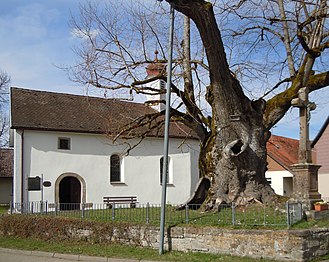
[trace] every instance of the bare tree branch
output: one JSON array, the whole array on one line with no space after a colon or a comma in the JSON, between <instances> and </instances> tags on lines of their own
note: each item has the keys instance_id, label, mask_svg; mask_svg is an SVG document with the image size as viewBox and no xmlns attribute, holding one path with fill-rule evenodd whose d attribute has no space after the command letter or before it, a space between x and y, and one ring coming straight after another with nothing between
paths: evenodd
<instances>
[{"instance_id":1,"label":"bare tree branch","mask_svg":"<svg viewBox=\"0 0 329 262\"><path fill-rule=\"evenodd\" d=\"M183 123L200 138L200 155L199 164L201 176L211 177L212 187L209 192L212 203L218 203L220 199L227 201L243 200L248 194L257 200L271 194L264 175L266 168L266 141L269 137L269 131L285 114L290 108L292 99L296 97L300 88L307 86L314 91L329 85L327 52L329 39L327 0L311 1L298 0L290 1L249 1L233 0L213 1L195 0L191 1L179 0L166 0L174 9L186 16L184 25L184 17L176 15L172 89L173 101L171 108L171 119L176 124ZM133 91L141 102L146 99L144 95L154 95L153 103L165 102L161 96L166 90L161 87L155 87L154 81L167 81L166 72L154 72L146 77L145 68L152 63L166 63L167 38L165 33L168 28L167 19L162 19L168 10L165 2L150 7L136 8L136 5L126 5L128 1L120 2L120 9L113 0L110 6L102 3L99 9L91 5L82 8L80 23L73 23L83 42L77 53L82 61L71 69L71 77L79 82L112 91L111 96L124 98ZM115 138L135 138L142 139L149 135L159 134L163 126L163 111L133 119L127 125L119 128L115 134L108 134ZM154 59L154 52L159 49L160 55ZM135 148L130 145L129 150ZM189 19L195 22L190 24Z\"/></svg>"},{"instance_id":2,"label":"bare tree branch","mask_svg":"<svg viewBox=\"0 0 329 262\"><path fill-rule=\"evenodd\" d=\"M290 74L291 77L295 76L296 71L295 73L294 61L292 52L290 36L288 22L287 24L286 18L287 20L284 7L283 0L278 0L278 4L279 6L282 23L284 34L284 42L286 50L287 57L289 70Z\"/></svg>"},{"instance_id":3,"label":"bare tree branch","mask_svg":"<svg viewBox=\"0 0 329 262\"><path fill-rule=\"evenodd\" d=\"M9 124L8 117L7 117L9 109L8 108L9 95L9 91L8 87L10 82L10 78L8 74L2 71L0 71L0 147L7 146L9 141L8 140Z\"/></svg>"}]
</instances>

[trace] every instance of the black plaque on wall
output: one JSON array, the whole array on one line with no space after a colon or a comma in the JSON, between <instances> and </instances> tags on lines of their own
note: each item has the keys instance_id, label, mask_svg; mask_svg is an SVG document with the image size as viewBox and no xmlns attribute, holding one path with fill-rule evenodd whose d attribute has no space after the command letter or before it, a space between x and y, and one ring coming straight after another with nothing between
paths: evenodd
<instances>
[{"instance_id":1,"label":"black plaque on wall","mask_svg":"<svg viewBox=\"0 0 329 262\"><path fill-rule=\"evenodd\" d=\"M41 178L38 176L34 177L29 177L28 180L28 191L40 191L41 189Z\"/></svg>"}]
</instances>

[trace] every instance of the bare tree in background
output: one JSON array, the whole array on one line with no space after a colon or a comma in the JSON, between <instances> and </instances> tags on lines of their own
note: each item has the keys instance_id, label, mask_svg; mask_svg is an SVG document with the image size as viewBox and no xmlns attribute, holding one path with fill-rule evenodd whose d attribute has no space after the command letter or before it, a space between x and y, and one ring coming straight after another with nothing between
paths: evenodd
<instances>
[{"instance_id":1,"label":"bare tree in background","mask_svg":"<svg viewBox=\"0 0 329 262\"><path fill-rule=\"evenodd\" d=\"M10 77L4 72L0 70L0 147L3 147L8 146L8 134L9 130L8 111L8 103L9 93L8 86L10 81Z\"/></svg>"},{"instance_id":2,"label":"bare tree in background","mask_svg":"<svg viewBox=\"0 0 329 262\"><path fill-rule=\"evenodd\" d=\"M254 199L265 201L275 195L265 179L266 164L266 143L270 136L270 130L286 113L291 106L291 100L297 97L300 88L307 86L311 92L329 85L328 60L329 35L327 19L328 9L326 0L310 1L259 1L227 0L216 1L190 0L166 0L177 11L185 15L176 17L176 42L172 90L175 96L171 111L171 120L183 122L200 138L200 153L199 162L200 176L209 178L211 182L207 202L212 208L224 201L228 203L234 201L242 204ZM151 63L166 63L168 21L164 8L168 7L164 3L151 6L122 3L118 7L112 0L109 5L102 6L99 10L95 4L82 5L79 19L73 20L74 34L82 39L81 46L77 51L81 60L71 71L73 80L111 91L113 97L129 97L131 93L136 97L140 95L157 95L166 90L155 90L149 84L156 79L166 79L165 70L150 78L145 78L145 67ZM149 115L134 120L121 130L127 131L137 125L146 125L161 116L164 112L155 112L153 116ZM158 58L154 62L154 49L159 51ZM190 26L190 19L194 22Z\"/></svg>"}]
</instances>

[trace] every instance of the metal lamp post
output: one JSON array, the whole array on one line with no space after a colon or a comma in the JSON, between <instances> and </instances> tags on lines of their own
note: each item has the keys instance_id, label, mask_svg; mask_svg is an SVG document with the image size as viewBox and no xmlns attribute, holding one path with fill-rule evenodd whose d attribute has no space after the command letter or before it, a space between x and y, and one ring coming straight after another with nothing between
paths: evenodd
<instances>
[{"instance_id":1,"label":"metal lamp post","mask_svg":"<svg viewBox=\"0 0 329 262\"><path fill-rule=\"evenodd\" d=\"M164 246L165 224L166 198L167 179L168 167L168 158L169 138L170 110L171 90L172 68L173 41L174 23L174 10L172 6L170 8L170 22L169 45L169 50L168 59L167 72L166 95L165 123L164 142L164 152L163 163L162 188L161 212L160 229L159 254L164 254Z\"/></svg>"}]
</instances>

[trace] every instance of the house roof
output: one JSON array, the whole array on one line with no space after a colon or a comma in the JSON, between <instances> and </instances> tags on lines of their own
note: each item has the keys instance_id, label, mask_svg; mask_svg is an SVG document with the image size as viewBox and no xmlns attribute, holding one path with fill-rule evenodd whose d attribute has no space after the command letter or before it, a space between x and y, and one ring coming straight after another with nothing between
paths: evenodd
<instances>
[{"instance_id":1,"label":"house roof","mask_svg":"<svg viewBox=\"0 0 329 262\"><path fill-rule=\"evenodd\" d=\"M321 128L319 132L314 139L311 144L312 149L316 144L323 134L324 132L327 128L329 124L329 116L328 116L325 122Z\"/></svg>"},{"instance_id":2,"label":"house roof","mask_svg":"<svg viewBox=\"0 0 329 262\"><path fill-rule=\"evenodd\" d=\"M141 116L155 113L155 110L142 104L116 100L84 96L39 91L17 88L11 88L11 128L16 129L41 130L70 132L91 133L108 134L114 136L126 125ZM267 143L267 152L270 157L286 169L298 162L298 152L299 140L273 135ZM197 138L195 134L183 124L176 122L172 122L170 128L170 136L180 138L184 137ZM146 136L157 137L163 137L163 127L152 131ZM127 136L132 136L147 130L149 126L145 126L124 134ZM161 120L157 119L155 123Z\"/></svg>"},{"instance_id":3,"label":"house roof","mask_svg":"<svg viewBox=\"0 0 329 262\"><path fill-rule=\"evenodd\" d=\"M13 177L13 170L14 154L13 149L1 148L0 151L0 177Z\"/></svg>"},{"instance_id":4,"label":"house roof","mask_svg":"<svg viewBox=\"0 0 329 262\"><path fill-rule=\"evenodd\" d=\"M269 157L270 157L283 167L288 170L289 170L291 165L299 163L298 162L298 156L299 140L284 137L280 136L272 135L267 143L267 153Z\"/></svg>"},{"instance_id":5,"label":"house roof","mask_svg":"<svg viewBox=\"0 0 329 262\"><path fill-rule=\"evenodd\" d=\"M71 132L108 134L115 137L122 129L132 127L132 122L142 116L156 114L155 110L142 104L112 99L57 93L31 90L13 87L11 90L11 128L16 129L39 130ZM160 116L148 124L130 131L124 133L124 137L131 137L148 132L147 136L154 137L162 137L164 128L160 123L164 116ZM184 137L197 138L191 130L181 123L171 121L170 132L170 137ZM150 126L156 126L157 128L151 131Z\"/></svg>"}]
</instances>

